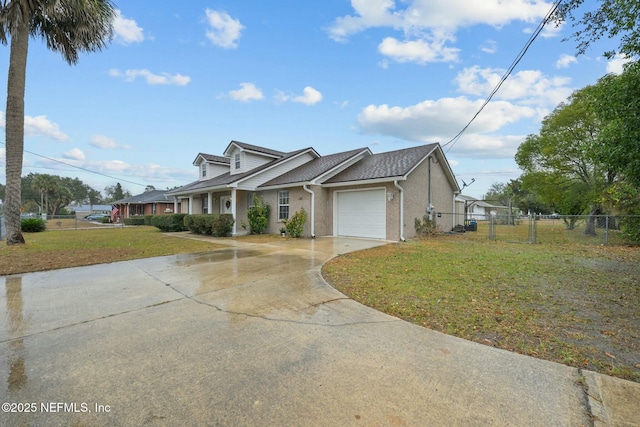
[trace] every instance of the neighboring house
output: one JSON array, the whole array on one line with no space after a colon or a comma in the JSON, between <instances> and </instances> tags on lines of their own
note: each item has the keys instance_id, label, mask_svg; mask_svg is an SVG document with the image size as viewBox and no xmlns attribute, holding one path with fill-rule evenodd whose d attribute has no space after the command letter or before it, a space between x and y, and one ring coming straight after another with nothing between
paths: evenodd
<instances>
[{"instance_id":1,"label":"neighboring house","mask_svg":"<svg viewBox=\"0 0 640 427\"><path fill-rule=\"evenodd\" d=\"M502 206L496 206L481 200L469 196L461 195L456 195L456 202L457 222L459 224L464 224L465 215L466 213L466 220L488 220L491 214L498 215L506 215L508 211L508 207Z\"/></svg>"},{"instance_id":2,"label":"neighboring house","mask_svg":"<svg viewBox=\"0 0 640 427\"><path fill-rule=\"evenodd\" d=\"M73 206L69 206L68 209L74 211L77 218L83 218L88 215L91 214L101 213L110 214L112 210L112 205L92 205L86 204L88 205Z\"/></svg>"},{"instance_id":3,"label":"neighboring house","mask_svg":"<svg viewBox=\"0 0 640 427\"><path fill-rule=\"evenodd\" d=\"M193 163L199 169L199 180L167 192L167 197L174 197L174 211L193 214L212 213L230 213L236 220L233 227L233 235L248 233L247 214L255 194L263 198L272 207L268 232L277 233L291 215L302 208L308 213L303 235L310 236L346 236L398 240L415 237L415 220L430 214L442 230L450 230L454 225L455 195L461 191L439 144L432 144L383 153L373 154L367 147L325 156L321 156L311 147L289 152L283 152L232 140L221 157L199 153Z\"/></svg>"},{"instance_id":4,"label":"neighboring house","mask_svg":"<svg viewBox=\"0 0 640 427\"><path fill-rule=\"evenodd\" d=\"M170 213L174 213L174 198L166 196L167 190L150 190L138 195L119 200L112 203L113 207L113 211L109 211L112 215L112 221L116 222L121 219L138 216Z\"/></svg>"}]
</instances>

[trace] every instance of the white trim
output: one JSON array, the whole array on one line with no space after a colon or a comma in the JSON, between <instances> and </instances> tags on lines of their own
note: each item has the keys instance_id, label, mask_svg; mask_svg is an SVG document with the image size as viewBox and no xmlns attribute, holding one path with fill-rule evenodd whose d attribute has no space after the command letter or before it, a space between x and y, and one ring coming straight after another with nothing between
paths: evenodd
<instances>
[{"instance_id":1,"label":"white trim","mask_svg":"<svg viewBox=\"0 0 640 427\"><path fill-rule=\"evenodd\" d=\"M311 230L311 238L315 238L315 193L305 185L304 184L303 189L306 191L311 194L311 204L310 208L311 210L310 215L311 227L310 232Z\"/></svg>"},{"instance_id":2,"label":"white trim","mask_svg":"<svg viewBox=\"0 0 640 427\"><path fill-rule=\"evenodd\" d=\"M391 183L395 181L405 181L407 178L403 176L398 176L394 177L381 178L373 179L369 179L354 181L349 181L337 183L322 184L322 188L323 187L329 188L334 187L359 186L368 184Z\"/></svg>"}]
</instances>

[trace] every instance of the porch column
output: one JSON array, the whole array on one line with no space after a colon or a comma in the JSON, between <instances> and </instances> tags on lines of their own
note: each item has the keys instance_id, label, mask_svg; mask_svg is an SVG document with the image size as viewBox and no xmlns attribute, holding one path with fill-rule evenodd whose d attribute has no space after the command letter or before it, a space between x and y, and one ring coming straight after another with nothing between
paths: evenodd
<instances>
[{"instance_id":1,"label":"porch column","mask_svg":"<svg viewBox=\"0 0 640 427\"><path fill-rule=\"evenodd\" d=\"M212 192L208 192L207 195L207 212L208 214L212 214L213 213L213 209Z\"/></svg>"},{"instance_id":2,"label":"porch column","mask_svg":"<svg viewBox=\"0 0 640 427\"><path fill-rule=\"evenodd\" d=\"M233 217L234 221L232 228L232 236L235 236L237 233L237 229L236 224L237 226L236 209L236 201L237 203L236 196L236 188L232 188L231 191L231 213Z\"/></svg>"},{"instance_id":3,"label":"porch column","mask_svg":"<svg viewBox=\"0 0 640 427\"><path fill-rule=\"evenodd\" d=\"M188 214L193 214L193 195L189 195L189 199Z\"/></svg>"},{"instance_id":4,"label":"porch column","mask_svg":"<svg viewBox=\"0 0 640 427\"><path fill-rule=\"evenodd\" d=\"M173 212L174 214L178 213L178 197L176 196L174 196L174 207Z\"/></svg>"}]
</instances>

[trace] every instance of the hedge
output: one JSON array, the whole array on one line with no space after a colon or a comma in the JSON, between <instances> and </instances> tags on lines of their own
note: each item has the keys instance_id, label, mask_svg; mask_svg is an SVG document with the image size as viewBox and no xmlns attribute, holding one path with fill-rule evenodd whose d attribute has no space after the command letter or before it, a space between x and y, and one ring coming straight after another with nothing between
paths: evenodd
<instances>
[{"instance_id":1,"label":"hedge","mask_svg":"<svg viewBox=\"0 0 640 427\"><path fill-rule=\"evenodd\" d=\"M131 217L129 218L125 218L124 220L124 224L127 225L134 226L145 225L145 218L139 217Z\"/></svg>"},{"instance_id":2,"label":"hedge","mask_svg":"<svg viewBox=\"0 0 640 427\"><path fill-rule=\"evenodd\" d=\"M222 237L231 235L234 220L232 214L199 214L195 215L186 215L184 218L184 227L195 234L214 235L212 236Z\"/></svg>"},{"instance_id":3,"label":"hedge","mask_svg":"<svg viewBox=\"0 0 640 427\"><path fill-rule=\"evenodd\" d=\"M162 231L169 232L188 231L184 224L184 219L187 214L180 213L178 214L170 214L154 215L151 219L151 225L158 228Z\"/></svg>"}]
</instances>

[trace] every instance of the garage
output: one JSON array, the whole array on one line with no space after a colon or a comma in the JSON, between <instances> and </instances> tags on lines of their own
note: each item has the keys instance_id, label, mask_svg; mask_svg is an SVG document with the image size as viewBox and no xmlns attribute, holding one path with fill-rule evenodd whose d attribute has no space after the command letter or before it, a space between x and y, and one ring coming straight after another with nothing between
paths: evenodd
<instances>
[{"instance_id":1,"label":"garage","mask_svg":"<svg viewBox=\"0 0 640 427\"><path fill-rule=\"evenodd\" d=\"M377 188L373 189L350 191L339 191L335 193L335 225L336 223L335 235L340 236L386 239L386 192L385 188Z\"/></svg>"}]
</instances>

